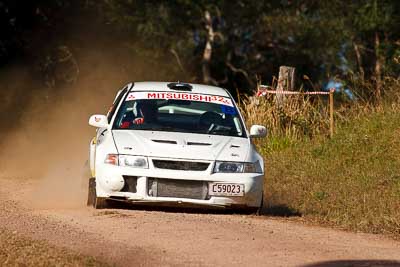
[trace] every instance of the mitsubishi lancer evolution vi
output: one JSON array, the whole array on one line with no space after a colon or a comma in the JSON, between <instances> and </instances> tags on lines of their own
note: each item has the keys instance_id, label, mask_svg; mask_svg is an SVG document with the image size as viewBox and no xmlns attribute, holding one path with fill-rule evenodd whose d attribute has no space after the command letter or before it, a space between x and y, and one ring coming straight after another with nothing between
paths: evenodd
<instances>
[{"instance_id":1,"label":"mitsubishi lancer evolution vi","mask_svg":"<svg viewBox=\"0 0 400 267\"><path fill-rule=\"evenodd\" d=\"M107 115L92 115L89 120L89 124L97 128L96 134L90 144L90 155L89 164L92 178L89 179L88 205L98 208L105 208L113 201L123 201L142 205L163 206L246 209L257 210L262 204L263 194L264 162L252 143L252 138L266 137L266 130L265 126L253 125L248 132L237 106L229 92L224 89L212 86L184 83L138 82L128 84L118 92Z\"/></svg>"}]
</instances>

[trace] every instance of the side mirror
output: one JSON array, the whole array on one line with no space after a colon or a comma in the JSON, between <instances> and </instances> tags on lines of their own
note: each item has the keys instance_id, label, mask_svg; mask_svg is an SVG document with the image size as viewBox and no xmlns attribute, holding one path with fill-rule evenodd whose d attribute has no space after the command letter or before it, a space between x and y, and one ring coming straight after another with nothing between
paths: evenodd
<instances>
[{"instance_id":1,"label":"side mirror","mask_svg":"<svg viewBox=\"0 0 400 267\"><path fill-rule=\"evenodd\" d=\"M108 121L106 116L105 115L101 115L95 114L96 115L92 115L89 120L89 125L99 128L104 128L108 127Z\"/></svg>"},{"instance_id":2,"label":"side mirror","mask_svg":"<svg viewBox=\"0 0 400 267\"><path fill-rule=\"evenodd\" d=\"M259 137L257 138L265 137L267 135L267 131L266 127L259 125L252 125L250 129L250 137L255 138Z\"/></svg>"}]
</instances>

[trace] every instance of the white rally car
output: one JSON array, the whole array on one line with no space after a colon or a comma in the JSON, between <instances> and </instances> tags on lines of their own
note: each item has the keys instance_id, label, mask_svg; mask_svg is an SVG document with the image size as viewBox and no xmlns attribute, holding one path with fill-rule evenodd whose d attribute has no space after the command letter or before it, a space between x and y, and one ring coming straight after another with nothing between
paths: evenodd
<instances>
[{"instance_id":1,"label":"white rally car","mask_svg":"<svg viewBox=\"0 0 400 267\"><path fill-rule=\"evenodd\" d=\"M96 208L105 208L111 200L126 201L139 204L256 209L262 205L264 172L263 158L259 155L251 141L255 137L265 137L267 128L255 124L247 131L240 113L232 97L225 89L204 85L181 83L147 82L129 83L119 91L107 115L92 115L89 120L89 124L97 128L97 132L90 145L90 166L92 177L89 183L88 205L92 205Z\"/></svg>"}]
</instances>

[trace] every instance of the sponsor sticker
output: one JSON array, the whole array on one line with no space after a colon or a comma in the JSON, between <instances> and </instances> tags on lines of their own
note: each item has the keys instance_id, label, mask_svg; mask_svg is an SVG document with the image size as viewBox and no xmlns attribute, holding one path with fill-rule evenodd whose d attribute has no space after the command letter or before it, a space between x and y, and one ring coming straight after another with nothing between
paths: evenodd
<instances>
[{"instance_id":1,"label":"sponsor sticker","mask_svg":"<svg viewBox=\"0 0 400 267\"><path fill-rule=\"evenodd\" d=\"M230 106L228 106L222 105L221 107L221 111L225 114L233 115L237 115L237 113L236 109Z\"/></svg>"},{"instance_id":2,"label":"sponsor sticker","mask_svg":"<svg viewBox=\"0 0 400 267\"><path fill-rule=\"evenodd\" d=\"M163 99L170 100L168 99L177 100L188 100L192 101L205 102L219 104L228 106L233 107L233 104L231 99L223 96L209 95L181 92L183 93L169 92L130 92L127 97L126 101L138 100L143 99Z\"/></svg>"}]
</instances>

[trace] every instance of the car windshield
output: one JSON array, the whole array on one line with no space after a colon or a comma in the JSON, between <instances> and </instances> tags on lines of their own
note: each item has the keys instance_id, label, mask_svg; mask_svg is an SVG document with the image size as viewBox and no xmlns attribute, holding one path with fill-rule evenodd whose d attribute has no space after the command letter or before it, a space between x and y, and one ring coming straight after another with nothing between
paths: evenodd
<instances>
[{"instance_id":1,"label":"car windshield","mask_svg":"<svg viewBox=\"0 0 400 267\"><path fill-rule=\"evenodd\" d=\"M221 96L207 95L182 92L177 93L163 92L130 92L119 109L113 124L113 129L148 130L193 133L242 137L247 137L238 111L230 98Z\"/></svg>"}]
</instances>

